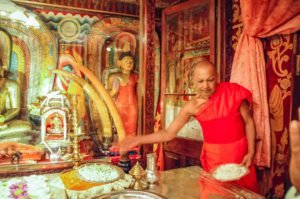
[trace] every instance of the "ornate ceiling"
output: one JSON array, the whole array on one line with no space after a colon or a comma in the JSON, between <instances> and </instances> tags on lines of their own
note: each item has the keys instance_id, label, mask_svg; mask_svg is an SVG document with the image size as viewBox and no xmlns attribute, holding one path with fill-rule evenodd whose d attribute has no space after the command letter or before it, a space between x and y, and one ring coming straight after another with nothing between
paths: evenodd
<instances>
[{"instance_id":1,"label":"ornate ceiling","mask_svg":"<svg viewBox=\"0 0 300 199\"><path fill-rule=\"evenodd\" d=\"M183 2L183 0L156 0L156 7L160 8L164 8L169 6L174 5L180 2ZM139 1L141 0L117 0L117 1L129 3L134 4L139 4ZM115 0L110 0L113 1Z\"/></svg>"}]
</instances>

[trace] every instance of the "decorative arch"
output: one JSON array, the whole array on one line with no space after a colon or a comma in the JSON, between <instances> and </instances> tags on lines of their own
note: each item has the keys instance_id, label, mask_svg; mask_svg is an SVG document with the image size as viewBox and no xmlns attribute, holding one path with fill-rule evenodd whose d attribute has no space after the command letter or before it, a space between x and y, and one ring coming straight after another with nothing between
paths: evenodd
<instances>
[{"instance_id":1,"label":"decorative arch","mask_svg":"<svg viewBox=\"0 0 300 199\"><path fill-rule=\"evenodd\" d=\"M122 36L127 35L132 35L135 37L136 45L136 50L135 54L137 54L138 49L139 37L139 21L135 19L124 17L106 17L94 24L87 38L87 67L96 75L98 79L102 81L103 73L104 69L108 67L107 63L110 58L109 57L105 47L113 44L115 39ZM155 100L155 109L158 102L159 89L160 75L160 47L158 34L156 33L154 37L155 57ZM141 67L139 64L138 55L135 61L136 66Z\"/></svg>"},{"instance_id":2,"label":"decorative arch","mask_svg":"<svg viewBox=\"0 0 300 199\"><path fill-rule=\"evenodd\" d=\"M102 73L106 66L106 54L113 52L104 52L105 48L103 47L110 45L114 40L117 35L121 33L125 34L130 34L134 35L136 41L138 41L138 21L134 19L126 18L121 18L109 17L101 20L93 25L87 39L88 62L87 64L90 70L101 80L102 78ZM114 51L116 49L110 49Z\"/></svg>"}]
</instances>

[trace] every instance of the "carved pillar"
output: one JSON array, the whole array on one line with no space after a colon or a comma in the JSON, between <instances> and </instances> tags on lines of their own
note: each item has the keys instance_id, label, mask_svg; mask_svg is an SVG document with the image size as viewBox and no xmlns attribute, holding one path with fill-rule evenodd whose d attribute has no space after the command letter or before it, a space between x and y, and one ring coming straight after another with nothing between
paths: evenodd
<instances>
[{"instance_id":1,"label":"carved pillar","mask_svg":"<svg viewBox=\"0 0 300 199\"><path fill-rule=\"evenodd\" d=\"M155 0L140 0L140 31L139 29L140 35L140 43L139 41L140 47L140 63L142 64L140 68L141 70L140 77L140 90L142 98L141 102L143 106L142 116L143 120L142 131L143 134L148 134L153 133L154 129L154 84L155 54L154 50L155 16ZM152 145L148 145L143 147L143 156L147 153L152 152Z\"/></svg>"}]
</instances>

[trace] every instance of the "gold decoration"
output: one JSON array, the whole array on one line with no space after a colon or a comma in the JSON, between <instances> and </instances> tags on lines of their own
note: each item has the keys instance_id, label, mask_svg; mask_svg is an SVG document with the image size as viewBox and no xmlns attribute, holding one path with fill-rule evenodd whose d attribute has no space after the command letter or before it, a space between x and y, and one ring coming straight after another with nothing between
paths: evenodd
<instances>
[{"instance_id":1,"label":"gold decoration","mask_svg":"<svg viewBox=\"0 0 300 199\"><path fill-rule=\"evenodd\" d=\"M124 45L123 50L123 52L130 52L131 51L130 47L130 43L128 42L127 41Z\"/></svg>"},{"instance_id":2,"label":"gold decoration","mask_svg":"<svg viewBox=\"0 0 300 199\"><path fill-rule=\"evenodd\" d=\"M271 120L271 126L274 131L279 132L283 130L284 124L283 117L284 119L283 112L283 102L285 98L291 95L291 91L289 90L291 87L291 73L288 72L288 70L283 68L285 63L289 61L289 57L283 54L288 50L292 48L292 42L291 44L289 36L281 36L277 35L272 37L271 44L271 50L268 55L272 63L272 68L274 72L278 77L278 84L275 84L270 94L269 100L270 114L273 116Z\"/></svg>"},{"instance_id":3,"label":"gold decoration","mask_svg":"<svg viewBox=\"0 0 300 199\"><path fill-rule=\"evenodd\" d=\"M60 21L58 25L58 32L62 38L68 41L72 41L76 39L80 34L81 30L81 26L80 25L77 21L77 20L71 17L67 17Z\"/></svg>"},{"instance_id":4,"label":"gold decoration","mask_svg":"<svg viewBox=\"0 0 300 199\"><path fill-rule=\"evenodd\" d=\"M79 136L84 135L82 134L81 133L78 125L77 110L77 97L76 95L72 95L71 98L72 115L71 116L71 128L72 132L71 135L73 138L73 154L72 158L74 167L72 168L77 169L80 163L80 153L79 142L78 140Z\"/></svg>"},{"instance_id":5,"label":"gold decoration","mask_svg":"<svg viewBox=\"0 0 300 199\"><path fill-rule=\"evenodd\" d=\"M274 116L270 118L271 122L272 129L278 132L279 132L283 129L284 123L282 117L283 119L283 102L281 90L279 86L277 85L275 85L270 93L269 102L270 113Z\"/></svg>"},{"instance_id":6,"label":"gold decoration","mask_svg":"<svg viewBox=\"0 0 300 199\"><path fill-rule=\"evenodd\" d=\"M275 196L272 197L276 197L275 198L277 197L282 198L284 197L285 190L284 186L285 187L283 183L276 185L275 188Z\"/></svg>"},{"instance_id":7,"label":"gold decoration","mask_svg":"<svg viewBox=\"0 0 300 199\"><path fill-rule=\"evenodd\" d=\"M272 51L268 52L268 55L272 62L272 68L274 72L277 76L283 78L278 78L278 84L275 84L270 94L269 101L270 112L273 116L271 120L271 126L273 130L279 132L283 130L284 124L283 117L284 119L283 112L283 102L286 97L291 95L291 91L287 90L291 87L291 73L289 73L287 69L283 69L284 63L288 61L289 57L283 54L288 50L292 48L289 37L286 37L286 41L283 41L282 36L273 36L271 41L271 45ZM279 50L282 49L284 50Z\"/></svg>"},{"instance_id":8,"label":"gold decoration","mask_svg":"<svg viewBox=\"0 0 300 199\"><path fill-rule=\"evenodd\" d=\"M288 75L288 70L283 68L285 63L289 61L289 57L286 55L284 55L287 50L292 49L293 45L290 41L290 40L289 36L283 36L277 35L272 37L271 44L272 51L268 52L268 55L272 63L271 65L275 74L279 77L287 77ZM283 37L285 40L287 41L283 41Z\"/></svg>"},{"instance_id":9,"label":"gold decoration","mask_svg":"<svg viewBox=\"0 0 300 199\"><path fill-rule=\"evenodd\" d=\"M233 33L236 33L232 35L232 47L235 51L236 49L240 35L242 34L243 26L242 18L241 13L241 7L240 9L239 1L235 0L233 3L233 25L232 30L233 28Z\"/></svg>"},{"instance_id":10,"label":"gold decoration","mask_svg":"<svg viewBox=\"0 0 300 199\"><path fill-rule=\"evenodd\" d=\"M276 177L279 177L285 174L286 169L287 153L286 153L288 145L288 130L286 125L284 122L284 113L284 100L291 100L286 98L291 96L291 73L285 67L287 62L288 64L290 57L286 55L286 50L291 50L293 45L290 40L290 36L276 35L271 38L271 50L267 53L270 59L273 72L274 72L277 77L277 84L274 85L271 91L269 99L269 104L271 117L271 125L272 141L271 145L272 149L272 164L271 162L272 168L270 169L269 188L275 185L275 193L277 197L283 197L284 193L284 188L283 184L274 185L272 180ZM277 139L278 139L276 133L280 133L280 139L278 142Z\"/></svg>"},{"instance_id":11,"label":"gold decoration","mask_svg":"<svg viewBox=\"0 0 300 199\"><path fill-rule=\"evenodd\" d=\"M134 179L134 180L131 186L134 190L142 190L148 187L148 184L145 177L146 173L144 169L141 166L138 161L137 162L133 168L129 171L129 173Z\"/></svg>"}]
</instances>

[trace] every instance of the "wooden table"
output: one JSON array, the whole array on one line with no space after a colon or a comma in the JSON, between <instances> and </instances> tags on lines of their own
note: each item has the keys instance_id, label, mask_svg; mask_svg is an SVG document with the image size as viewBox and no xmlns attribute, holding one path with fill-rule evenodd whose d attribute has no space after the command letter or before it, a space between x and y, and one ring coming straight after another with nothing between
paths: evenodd
<instances>
[{"instance_id":1,"label":"wooden table","mask_svg":"<svg viewBox=\"0 0 300 199\"><path fill-rule=\"evenodd\" d=\"M170 170L160 172L159 176L160 176L158 183L149 187L146 191L154 192L171 199L206 199L211 198L215 199L222 198L233 198L260 199L264 197L246 189L237 186L230 183L222 183L215 180L206 172L202 168L198 166L190 166L192 167L181 168ZM91 190L79 191L74 191L66 190L59 176L59 173L53 173L51 174L42 174L48 178L48 186L50 189L51 194L51 198L61 198L59 199L78 198L84 195L84 198L93 198L97 196L103 192L95 192ZM8 180L13 178L5 178L4 180ZM101 185L98 189L102 189Z\"/></svg>"},{"instance_id":2,"label":"wooden table","mask_svg":"<svg viewBox=\"0 0 300 199\"><path fill-rule=\"evenodd\" d=\"M159 194L167 197L171 199L182 199L180 198L189 199L197 199L201 198L205 199L210 198L247 198L259 199L264 197L249 190L237 186L230 183L225 183L219 182L215 180L206 172L202 168L198 166L192 166L190 167L182 168L164 171L160 173L160 178L158 184L149 187L149 191L155 192Z\"/></svg>"}]
</instances>

